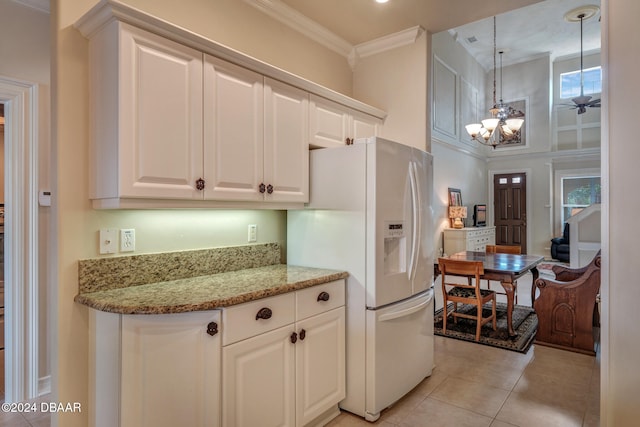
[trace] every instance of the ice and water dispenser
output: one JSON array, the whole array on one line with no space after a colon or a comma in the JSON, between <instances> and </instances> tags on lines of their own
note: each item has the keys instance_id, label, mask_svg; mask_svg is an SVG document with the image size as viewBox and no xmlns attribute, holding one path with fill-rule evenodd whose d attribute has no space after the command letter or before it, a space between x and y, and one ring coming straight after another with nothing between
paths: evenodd
<instances>
[{"instance_id":1,"label":"ice and water dispenser","mask_svg":"<svg viewBox=\"0 0 640 427\"><path fill-rule=\"evenodd\" d=\"M402 273L406 272L406 265L407 267L406 256L407 247L406 240L406 230L403 221L395 221L391 222L385 222L384 237L384 274L386 275Z\"/></svg>"}]
</instances>

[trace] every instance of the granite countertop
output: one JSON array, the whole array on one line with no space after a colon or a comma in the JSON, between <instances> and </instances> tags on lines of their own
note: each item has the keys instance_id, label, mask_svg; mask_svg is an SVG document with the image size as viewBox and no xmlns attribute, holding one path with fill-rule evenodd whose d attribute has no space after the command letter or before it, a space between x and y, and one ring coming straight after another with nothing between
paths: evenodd
<instances>
[{"instance_id":1,"label":"granite countertop","mask_svg":"<svg viewBox=\"0 0 640 427\"><path fill-rule=\"evenodd\" d=\"M76 302L101 311L124 314L165 314L207 310L229 306L309 287L348 277L348 272L277 264L262 267L246 269L209 275L168 281L78 294L75 298Z\"/></svg>"}]
</instances>

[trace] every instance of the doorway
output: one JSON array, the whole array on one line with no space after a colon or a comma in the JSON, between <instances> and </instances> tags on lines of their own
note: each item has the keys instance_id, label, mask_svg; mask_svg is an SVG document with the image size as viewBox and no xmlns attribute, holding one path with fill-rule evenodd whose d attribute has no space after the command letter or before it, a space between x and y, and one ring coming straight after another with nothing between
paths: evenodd
<instances>
[{"instance_id":1,"label":"doorway","mask_svg":"<svg viewBox=\"0 0 640 427\"><path fill-rule=\"evenodd\" d=\"M496 228L496 245L506 245L519 246L523 254L527 254L527 197L526 174L523 172L509 173L494 174L493 179L494 211L494 224Z\"/></svg>"},{"instance_id":2,"label":"doorway","mask_svg":"<svg viewBox=\"0 0 640 427\"><path fill-rule=\"evenodd\" d=\"M38 395L39 370L38 365L39 346L38 309L38 273L39 269L38 244L38 208L37 204L38 162L38 85L0 76L0 102L4 110L4 203L5 207L4 234L5 247L12 249L4 252L5 340L4 362L5 372L5 402L20 402Z\"/></svg>"}]
</instances>

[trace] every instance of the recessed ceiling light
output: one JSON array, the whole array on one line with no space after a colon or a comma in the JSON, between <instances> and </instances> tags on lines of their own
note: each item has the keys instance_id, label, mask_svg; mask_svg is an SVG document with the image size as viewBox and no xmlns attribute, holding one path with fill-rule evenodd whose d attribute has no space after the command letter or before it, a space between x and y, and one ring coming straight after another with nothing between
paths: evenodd
<instances>
[{"instance_id":1,"label":"recessed ceiling light","mask_svg":"<svg viewBox=\"0 0 640 427\"><path fill-rule=\"evenodd\" d=\"M378 3L382 3L380 4L384 3L386 3L389 1L387 0L374 0Z\"/></svg>"}]
</instances>

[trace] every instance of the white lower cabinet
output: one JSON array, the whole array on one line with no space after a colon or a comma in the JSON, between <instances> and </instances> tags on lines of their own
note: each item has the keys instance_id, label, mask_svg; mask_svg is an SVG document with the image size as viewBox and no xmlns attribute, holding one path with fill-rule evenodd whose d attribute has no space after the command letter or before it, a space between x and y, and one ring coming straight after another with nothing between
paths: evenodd
<instances>
[{"instance_id":1,"label":"white lower cabinet","mask_svg":"<svg viewBox=\"0 0 640 427\"><path fill-rule=\"evenodd\" d=\"M226 329L223 335L222 404L223 426L248 427L257 426L293 426L320 425L338 414L337 403L345 397L345 328L344 281L340 280L300 291L223 309L223 323Z\"/></svg>"},{"instance_id":2,"label":"white lower cabinet","mask_svg":"<svg viewBox=\"0 0 640 427\"><path fill-rule=\"evenodd\" d=\"M302 426L307 425L330 408L346 397L345 376L345 308L341 307L312 317L297 323L298 334L306 330L306 337L300 340L296 346L296 426Z\"/></svg>"},{"instance_id":3,"label":"white lower cabinet","mask_svg":"<svg viewBox=\"0 0 640 427\"><path fill-rule=\"evenodd\" d=\"M172 427L180 425L199 427L220 427L220 358L221 340L218 331L221 313L217 310L176 314L148 315L122 315L90 310L90 347L93 354L90 360L90 422L92 426L116 427Z\"/></svg>"},{"instance_id":4,"label":"white lower cabinet","mask_svg":"<svg viewBox=\"0 0 640 427\"><path fill-rule=\"evenodd\" d=\"M345 396L345 281L339 280L301 290L216 310L175 314L141 315L124 315L91 310L89 318L90 378L89 417L91 427L171 427L178 426L201 427L251 427L323 425L339 413L338 404Z\"/></svg>"},{"instance_id":5,"label":"white lower cabinet","mask_svg":"<svg viewBox=\"0 0 640 427\"><path fill-rule=\"evenodd\" d=\"M287 326L223 348L223 426L293 426L295 418L295 350L290 341L291 327Z\"/></svg>"}]
</instances>

